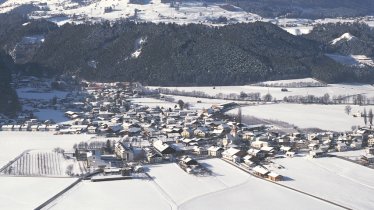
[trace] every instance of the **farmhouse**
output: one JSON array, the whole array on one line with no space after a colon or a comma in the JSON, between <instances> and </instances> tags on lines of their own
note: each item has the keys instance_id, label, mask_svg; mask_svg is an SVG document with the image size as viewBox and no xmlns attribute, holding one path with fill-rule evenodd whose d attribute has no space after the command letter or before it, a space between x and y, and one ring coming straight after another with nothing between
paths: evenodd
<instances>
[{"instance_id":1,"label":"farmhouse","mask_svg":"<svg viewBox=\"0 0 374 210\"><path fill-rule=\"evenodd\" d=\"M223 148L215 146L212 146L208 148L208 155L214 157L221 157L223 150Z\"/></svg>"},{"instance_id":2,"label":"farmhouse","mask_svg":"<svg viewBox=\"0 0 374 210\"><path fill-rule=\"evenodd\" d=\"M277 181L281 181L282 180L282 176L274 172L270 172L268 175L268 178L272 181L276 182Z\"/></svg>"},{"instance_id":3,"label":"farmhouse","mask_svg":"<svg viewBox=\"0 0 374 210\"><path fill-rule=\"evenodd\" d=\"M125 145L125 144L121 142L117 142L115 145L115 154L120 158L125 161L129 162L134 160L134 153L132 148L131 145Z\"/></svg>"},{"instance_id":4,"label":"farmhouse","mask_svg":"<svg viewBox=\"0 0 374 210\"><path fill-rule=\"evenodd\" d=\"M271 172L269 171L263 167L259 166L257 166L252 169L255 175L259 176L263 178L267 178L269 173Z\"/></svg>"}]
</instances>

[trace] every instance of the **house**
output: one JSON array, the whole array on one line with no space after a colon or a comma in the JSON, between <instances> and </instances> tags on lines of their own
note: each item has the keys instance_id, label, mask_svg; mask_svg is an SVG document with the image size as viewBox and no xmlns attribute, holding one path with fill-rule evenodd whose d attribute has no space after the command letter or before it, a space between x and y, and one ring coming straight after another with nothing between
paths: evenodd
<instances>
[{"instance_id":1,"label":"house","mask_svg":"<svg viewBox=\"0 0 374 210\"><path fill-rule=\"evenodd\" d=\"M288 151L287 153L286 151L286 156L288 157L292 157L291 158L295 156L296 153L292 151Z\"/></svg>"},{"instance_id":2,"label":"house","mask_svg":"<svg viewBox=\"0 0 374 210\"><path fill-rule=\"evenodd\" d=\"M369 138L368 141L368 147L374 147L374 138Z\"/></svg>"},{"instance_id":3,"label":"house","mask_svg":"<svg viewBox=\"0 0 374 210\"><path fill-rule=\"evenodd\" d=\"M372 154L364 154L366 155L362 155L361 158L361 159L369 164L373 164L374 162L374 155Z\"/></svg>"},{"instance_id":4,"label":"house","mask_svg":"<svg viewBox=\"0 0 374 210\"><path fill-rule=\"evenodd\" d=\"M261 166L257 165L259 166L257 166L252 169L255 175L259 176L263 178L267 178L267 175L271 172L269 171L265 168Z\"/></svg>"},{"instance_id":5,"label":"house","mask_svg":"<svg viewBox=\"0 0 374 210\"><path fill-rule=\"evenodd\" d=\"M174 153L175 155L176 151L176 150L170 146L164 143L160 140L155 140L157 141L153 142L153 146L155 150L156 151L165 158L168 159L172 159Z\"/></svg>"},{"instance_id":6,"label":"house","mask_svg":"<svg viewBox=\"0 0 374 210\"><path fill-rule=\"evenodd\" d=\"M243 157L243 161L245 166L247 167L251 167L255 166L254 158L255 160L254 156L250 155L247 155Z\"/></svg>"},{"instance_id":7,"label":"house","mask_svg":"<svg viewBox=\"0 0 374 210\"><path fill-rule=\"evenodd\" d=\"M362 141L355 141L357 142L352 142L350 145L351 148L354 149L361 149L362 147Z\"/></svg>"},{"instance_id":8,"label":"house","mask_svg":"<svg viewBox=\"0 0 374 210\"><path fill-rule=\"evenodd\" d=\"M252 141L251 145L253 148L260 149L265 146L268 146L268 142L257 140L253 142Z\"/></svg>"},{"instance_id":9,"label":"house","mask_svg":"<svg viewBox=\"0 0 374 210\"><path fill-rule=\"evenodd\" d=\"M145 149L147 161L152 164L157 163L161 163L163 159L162 155L149 148L147 148Z\"/></svg>"},{"instance_id":10,"label":"house","mask_svg":"<svg viewBox=\"0 0 374 210\"><path fill-rule=\"evenodd\" d=\"M1 127L2 131L13 131L14 125L4 125Z\"/></svg>"},{"instance_id":11,"label":"house","mask_svg":"<svg viewBox=\"0 0 374 210\"><path fill-rule=\"evenodd\" d=\"M232 147L228 149L223 152L222 153L222 157L228 160L230 160L236 162L240 162L240 159L246 155L246 152L244 151L238 150L240 149L232 148Z\"/></svg>"},{"instance_id":12,"label":"house","mask_svg":"<svg viewBox=\"0 0 374 210\"><path fill-rule=\"evenodd\" d=\"M40 125L32 125L31 127L31 131L35 131L33 132L38 131L40 130L38 130L39 126Z\"/></svg>"},{"instance_id":13,"label":"house","mask_svg":"<svg viewBox=\"0 0 374 210\"><path fill-rule=\"evenodd\" d=\"M208 148L208 155L214 157L220 157L222 156L223 148L215 146L212 146Z\"/></svg>"},{"instance_id":14,"label":"house","mask_svg":"<svg viewBox=\"0 0 374 210\"><path fill-rule=\"evenodd\" d=\"M258 149L252 148L247 151L248 154L260 159L264 158L266 155L266 153L265 152Z\"/></svg>"},{"instance_id":15,"label":"house","mask_svg":"<svg viewBox=\"0 0 374 210\"><path fill-rule=\"evenodd\" d=\"M318 150L311 150L309 153L310 156L314 158L324 157L326 154L326 152L320 149L316 149Z\"/></svg>"},{"instance_id":16,"label":"house","mask_svg":"<svg viewBox=\"0 0 374 210\"><path fill-rule=\"evenodd\" d=\"M282 180L282 176L274 172L270 172L268 175L268 178L272 181L276 182L277 181L281 181Z\"/></svg>"},{"instance_id":17,"label":"house","mask_svg":"<svg viewBox=\"0 0 374 210\"><path fill-rule=\"evenodd\" d=\"M181 158L179 163L182 164L186 165L184 166L189 166L198 165L198 162L194 159L188 156L185 156Z\"/></svg>"},{"instance_id":18,"label":"house","mask_svg":"<svg viewBox=\"0 0 374 210\"><path fill-rule=\"evenodd\" d=\"M208 150L206 148L197 146L194 146L193 150L195 153L195 154L204 156L207 155L208 155Z\"/></svg>"},{"instance_id":19,"label":"house","mask_svg":"<svg viewBox=\"0 0 374 210\"><path fill-rule=\"evenodd\" d=\"M348 148L348 146L344 143L338 142L340 143L337 143L336 149L340 152L346 151Z\"/></svg>"},{"instance_id":20,"label":"house","mask_svg":"<svg viewBox=\"0 0 374 210\"><path fill-rule=\"evenodd\" d=\"M89 126L87 129L87 133L92 134L96 134L98 132L98 128L94 126Z\"/></svg>"},{"instance_id":21,"label":"house","mask_svg":"<svg viewBox=\"0 0 374 210\"><path fill-rule=\"evenodd\" d=\"M120 158L125 161L130 162L134 160L134 152L131 146L132 145L127 145L122 142L117 142L115 145L115 154Z\"/></svg>"},{"instance_id":22,"label":"house","mask_svg":"<svg viewBox=\"0 0 374 210\"><path fill-rule=\"evenodd\" d=\"M366 150L366 154L374 154L374 148L367 148Z\"/></svg>"},{"instance_id":23,"label":"house","mask_svg":"<svg viewBox=\"0 0 374 210\"><path fill-rule=\"evenodd\" d=\"M311 150L317 150L319 148L319 144L313 143L312 143L308 145L308 148Z\"/></svg>"}]
</instances>

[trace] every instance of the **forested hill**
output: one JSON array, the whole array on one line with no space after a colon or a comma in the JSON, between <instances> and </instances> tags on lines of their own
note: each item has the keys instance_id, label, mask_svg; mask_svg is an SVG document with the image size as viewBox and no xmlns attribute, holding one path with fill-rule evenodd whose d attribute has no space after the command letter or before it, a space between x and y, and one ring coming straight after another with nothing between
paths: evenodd
<instances>
[{"instance_id":1,"label":"forested hill","mask_svg":"<svg viewBox=\"0 0 374 210\"><path fill-rule=\"evenodd\" d=\"M213 27L195 24L187 25L163 24L123 22L73 25L69 24L59 27L45 21L32 21L26 25L21 20L8 27L0 27L0 40L1 48L13 55L23 55L21 67L27 72L39 75L45 74L50 75L70 73L89 80L110 81L124 80L129 81L139 81L147 84L158 85L228 85L243 84L272 79L286 79L313 76L328 82L339 82L358 79L349 70L321 54L319 43L300 37L293 36L274 25L267 23L238 24L221 27ZM29 45L22 43L23 38L36 35L45 37L39 46L34 44L32 50L25 50ZM18 18L7 18L14 22ZM25 52L31 53L25 58ZM0 25L4 19L0 18Z\"/></svg>"},{"instance_id":2,"label":"forested hill","mask_svg":"<svg viewBox=\"0 0 374 210\"><path fill-rule=\"evenodd\" d=\"M13 64L11 63L13 62L10 57L5 55L2 53L0 53L0 113L2 113L9 116L13 116L16 112L20 110L20 106L19 104L17 95L14 89L12 89L11 84L10 86L11 80L11 69Z\"/></svg>"}]
</instances>

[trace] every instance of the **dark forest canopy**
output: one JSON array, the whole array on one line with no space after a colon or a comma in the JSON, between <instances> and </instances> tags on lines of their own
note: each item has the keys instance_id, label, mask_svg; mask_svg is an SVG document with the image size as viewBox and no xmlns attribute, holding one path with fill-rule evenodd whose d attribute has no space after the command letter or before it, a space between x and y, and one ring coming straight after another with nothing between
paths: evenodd
<instances>
[{"instance_id":1,"label":"dark forest canopy","mask_svg":"<svg viewBox=\"0 0 374 210\"><path fill-rule=\"evenodd\" d=\"M101 81L139 81L147 84L158 85L226 85L245 84L267 80L296 78L313 76L328 82L353 81L359 79L350 71L328 58L322 53L318 42L301 37L294 36L272 24L260 22L245 24L238 24L221 27L212 27L198 24L184 25L169 24L135 23L126 21L81 24L80 25L68 24L60 27L43 20L33 21L25 26L21 25L28 20L17 18L7 18L15 24L9 24L4 17L0 19L0 42L2 49L11 52L14 47L24 36L37 35L45 35L45 41L32 57L31 61L19 67L25 72L36 75L76 74L85 79ZM138 46L137 41L142 38L146 40L141 46L140 55L136 58L132 56ZM9 32L14 35L8 37ZM10 27L1 27L3 24Z\"/></svg>"}]
</instances>

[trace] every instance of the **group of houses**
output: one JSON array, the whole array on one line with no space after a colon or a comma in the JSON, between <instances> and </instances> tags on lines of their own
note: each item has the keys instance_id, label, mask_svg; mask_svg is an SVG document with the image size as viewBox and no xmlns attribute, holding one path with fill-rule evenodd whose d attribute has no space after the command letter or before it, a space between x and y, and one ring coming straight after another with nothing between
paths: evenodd
<instances>
[{"instance_id":1,"label":"group of houses","mask_svg":"<svg viewBox=\"0 0 374 210\"><path fill-rule=\"evenodd\" d=\"M73 156L82 161L86 161L88 166L94 168L111 168L135 162L154 164L177 161L187 172L200 170L194 158L220 158L252 171L255 175L275 181L281 180L281 176L266 169L263 164L278 156L291 158L301 153L307 153L314 158L326 156L329 152L353 150L370 147L366 161L374 161L373 155L374 150L370 150L374 145L374 130L370 128L360 128L348 133L336 133L332 132L316 133L284 133L271 129L271 126L259 125L248 125L230 117L225 117L221 114L229 109L237 107L237 103L228 103L215 105L208 109L200 110L196 109L188 110L176 105L172 108L167 108L160 106L151 107L134 103L133 99L139 97L144 94L144 90L140 84L123 82L111 83L99 83L83 82L82 89L74 95L70 94L65 99L58 101L63 108L65 116L70 120L57 124L47 121L41 122L35 119L28 119L19 125L13 124L2 125L1 130L6 131L52 131L58 134L77 134L81 133L94 134L115 140L94 148L84 147L76 147Z\"/></svg>"}]
</instances>

